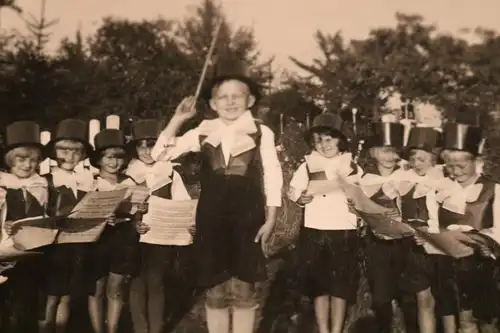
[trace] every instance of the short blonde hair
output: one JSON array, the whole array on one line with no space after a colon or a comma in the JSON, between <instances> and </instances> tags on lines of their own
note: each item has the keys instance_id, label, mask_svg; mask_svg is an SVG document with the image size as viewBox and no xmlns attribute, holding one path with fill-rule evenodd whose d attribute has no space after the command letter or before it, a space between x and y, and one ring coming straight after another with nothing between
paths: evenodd
<instances>
[{"instance_id":1,"label":"short blonde hair","mask_svg":"<svg viewBox=\"0 0 500 333\"><path fill-rule=\"evenodd\" d=\"M74 140L70 140L64 139L66 140L60 140L55 143L54 147L55 149L59 148L63 148L80 149L84 150L85 147L83 143L79 141Z\"/></svg>"},{"instance_id":2,"label":"short blonde hair","mask_svg":"<svg viewBox=\"0 0 500 333\"><path fill-rule=\"evenodd\" d=\"M476 158L476 156L474 154L464 151L449 149L444 149L443 151L442 149L441 156L442 159L446 164L449 159L451 154L457 153L461 153L470 158L470 160L475 160Z\"/></svg>"},{"instance_id":3,"label":"short blonde hair","mask_svg":"<svg viewBox=\"0 0 500 333\"><path fill-rule=\"evenodd\" d=\"M29 157L36 158L40 163L42 159L42 153L39 147L21 146L23 147L18 147L14 148L6 153L4 159L7 166L7 167L12 168L15 160L17 157Z\"/></svg>"}]
</instances>

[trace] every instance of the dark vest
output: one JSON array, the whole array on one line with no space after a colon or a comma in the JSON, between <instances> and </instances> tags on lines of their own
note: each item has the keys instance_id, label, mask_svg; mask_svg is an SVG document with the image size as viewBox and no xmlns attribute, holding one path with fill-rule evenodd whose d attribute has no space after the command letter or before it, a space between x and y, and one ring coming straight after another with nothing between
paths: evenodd
<instances>
[{"instance_id":1,"label":"dark vest","mask_svg":"<svg viewBox=\"0 0 500 333\"><path fill-rule=\"evenodd\" d=\"M425 221L429 221L429 214L426 203L426 196L418 198L412 198L415 191L415 185L410 191L401 198L401 212L403 220L414 219L419 219Z\"/></svg>"},{"instance_id":2,"label":"dark vest","mask_svg":"<svg viewBox=\"0 0 500 333\"><path fill-rule=\"evenodd\" d=\"M447 210L440 205L439 210L439 223L441 228L445 228L452 224L463 225L467 225L479 230L493 227L493 204L495 197L495 187L496 183L482 176L475 182L484 185L477 200L466 204L465 214L459 214Z\"/></svg>"},{"instance_id":3,"label":"dark vest","mask_svg":"<svg viewBox=\"0 0 500 333\"><path fill-rule=\"evenodd\" d=\"M44 215L44 208L32 194L28 191L26 191L26 200L22 189L18 189L6 188L6 197L7 213L6 220L13 221L26 218Z\"/></svg>"},{"instance_id":4,"label":"dark vest","mask_svg":"<svg viewBox=\"0 0 500 333\"><path fill-rule=\"evenodd\" d=\"M66 213L73 209L80 200L82 200L86 193L86 192L77 189L77 195L76 198L71 188L63 185L56 187L54 186L53 177L52 173L45 176L49 185L49 197L47 211L50 216L55 216L59 212Z\"/></svg>"},{"instance_id":5,"label":"dark vest","mask_svg":"<svg viewBox=\"0 0 500 333\"><path fill-rule=\"evenodd\" d=\"M232 175L240 176L257 177L260 179L262 174L262 167L260 153L260 148L261 132L259 124L256 123L257 128L257 132L249 135L254 141L256 146L252 149L242 153L237 156L231 156L226 166L221 144L215 147L208 143L203 143L207 136L203 135L199 136L202 156L203 156L201 172L204 177L214 173L216 174L229 176Z\"/></svg>"}]
</instances>

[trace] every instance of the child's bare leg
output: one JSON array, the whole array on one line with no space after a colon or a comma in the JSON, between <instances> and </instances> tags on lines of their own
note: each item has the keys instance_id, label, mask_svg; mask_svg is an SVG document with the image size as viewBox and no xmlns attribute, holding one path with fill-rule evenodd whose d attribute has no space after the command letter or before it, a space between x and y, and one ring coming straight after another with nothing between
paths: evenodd
<instances>
[{"instance_id":1,"label":"child's bare leg","mask_svg":"<svg viewBox=\"0 0 500 333\"><path fill-rule=\"evenodd\" d=\"M124 302L125 288L127 277L123 275L113 273L109 273L106 293L108 302L107 307L107 333L116 333L118 329L118 325Z\"/></svg>"},{"instance_id":2,"label":"child's bare leg","mask_svg":"<svg viewBox=\"0 0 500 333\"><path fill-rule=\"evenodd\" d=\"M95 333L104 333L103 325L104 317L104 298L106 291L107 277L103 277L96 282L96 289L94 295L89 296L88 301L88 305L89 313L91 324Z\"/></svg>"},{"instance_id":3,"label":"child's bare leg","mask_svg":"<svg viewBox=\"0 0 500 333\"><path fill-rule=\"evenodd\" d=\"M148 300L147 298L148 311L149 333L161 333L164 331L165 323L165 284L164 275L157 271L151 270L147 276L147 280Z\"/></svg>"},{"instance_id":4,"label":"child's bare leg","mask_svg":"<svg viewBox=\"0 0 500 333\"><path fill-rule=\"evenodd\" d=\"M57 307L57 311L55 321L55 333L65 333L69 321L70 311L70 296L68 295L64 295L66 296L61 296L59 303Z\"/></svg>"},{"instance_id":5,"label":"child's bare leg","mask_svg":"<svg viewBox=\"0 0 500 333\"><path fill-rule=\"evenodd\" d=\"M336 297L331 297L331 312L332 328L331 333L342 333L345 320L347 306L347 301L344 299Z\"/></svg>"},{"instance_id":6,"label":"child's bare leg","mask_svg":"<svg viewBox=\"0 0 500 333\"><path fill-rule=\"evenodd\" d=\"M255 287L253 283L249 283L233 278L231 281L233 300L233 333L252 333L254 330L255 316L257 307L257 303L255 295Z\"/></svg>"},{"instance_id":7,"label":"child's bare leg","mask_svg":"<svg viewBox=\"0 0 500 333\"><path fill-rule=\"evenodd\" d=\"M435 302L430 287L416 294L417 295L418 313L419 327L421 333L435 333L436 331L435 305Z\"/></svg>"},{"instance_id":8,"label":"child's bare leg","mask_svg":"<svg viewBox=\"0 0 500 333\"><path fill-rule=\"evenodd\" d=\"M145 278L142 273L132 281L130 291L130 308L131 316L135 333L148 333L147 308L147 302L146 283Z\"/></svg>"},{"instance_id":9,"label":"child's bare leg","mask_svg":"<svg viewBox=\"0 0 500 333\"><path fill-rule=\"evenodd\" d=\"M454 315L447 315L442 317L442 321L443 331L445 333L456 333L457 331L456 319Z\"/></svg>"},{"instance_id":10,"label":"child's bare leg","mask_svg":"<svg viewBox=\"0 0 500 333\"><path fill-rule=\"evenodd\" d=\"M472 310L463 310L459 312L459 327L458 332L461 333L477 333L479 332L477 323Z\"/></svg>"},{"instance_id":11,"label":"child's bare leg","mask_svg":"<svg viewBox=\"0 0 500 333\"><path fill-rule=\"evenodd\" d=\"M45 318L44 320L39 322L39 328L41 333L47 332L52 332L53 328L54 329L56 318L57 309L59 301L59 296L48 295L46 304L45 309Z\"/></svg>"},{"instance_id":12,"label":"child's bare leg","mask_svg":"<svg viewBox=\"0 0 500 333\"><path fill-rule=\"evenodd\" d=\"M314 306L316 321L318 327L319 333L329 333L329 323L328 325L329 317L329 302L330 298L327 294L322 296L319 296L314 299Z\"/></svg>"},{"instance_id":13,"label":"child's bare leg","mask_svg":"<svg viewBox=\"0 0 500 333\"><path fill-rule=\"evenodd\" d=\"M228 296L230 290L228 281L223 283L212 288L207 292L206 297L206 318L208 330L209 333L229 333L229 319Z\"/></svg>"}]
</instances>

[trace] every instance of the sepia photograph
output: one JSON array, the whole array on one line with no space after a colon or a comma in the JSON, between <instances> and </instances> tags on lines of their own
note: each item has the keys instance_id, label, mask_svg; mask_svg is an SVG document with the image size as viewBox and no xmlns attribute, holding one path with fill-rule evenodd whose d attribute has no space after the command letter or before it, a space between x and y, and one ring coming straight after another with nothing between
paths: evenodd
<instances>
[{"instance_id":1,"label":"sepia photograph","mask_svg":"<svg viewBox=\"0 0 500 333\"><path fill-rule=\"evenodd\" d=\"M133 0L0 0L0 333L500 333L500 2L496 0Z\"/></svg>"}]
</instances>

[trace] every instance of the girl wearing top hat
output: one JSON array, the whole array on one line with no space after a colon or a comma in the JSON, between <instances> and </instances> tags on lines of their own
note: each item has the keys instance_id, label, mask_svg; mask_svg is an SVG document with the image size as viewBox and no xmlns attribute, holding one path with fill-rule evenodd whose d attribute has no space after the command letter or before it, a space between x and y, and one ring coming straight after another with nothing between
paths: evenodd
<instances>
[{"instance_id":1,"label":"girl wearing top hat","mask_svg":"<svg viewBox=\"0 0 500 333\"><path fill-rule=\"evenodd\" d=\"M37 169L43 157L43 147L40 141L40 130L38 124L28 121L20 121L7 126L6 131L5 163L10 173L0 173L0 186L6 191L2 209L2 243L13 242L9 236L22 231L13 227L12 222L20 219L45 215L48 196L47 180L37 174ZM5 332L36 332L38 318L40 282L43 278L43 271L38 257L28 257L18 261L9 273L8 280L5 285L8 289L10 294L8 300L9 307L7 316L8 320Z\"/></svg>"},{"instance_id":2,"label":"girl wearing top hat","mask_svg":"<svg viewBox=\"0 0 500 333\"><path fill-rule=\"evenodd\" d=\"M191 245L181 245L174 243L167 245L159 245L144 243L140 243L141 260L139 274L132 282L131 289L130 307L135 333L162 333L165 329L166 319L171 313L165 313L166 302L173 303L177 306L183 301L179 299L166 299L166 295L171 296L174 288L185 290L184 286L189 285L188 281L192 278L189 270L191 263ZM149 188L152 196L173 200L191 200L180 176L173 168L171 162L155 162L152 158L150 152L156 141L160 131L157 119L138 120L132 124L132 140L129 144L134 157L131 161L126 172L130 176L139 184L143 184ZM138 221L137 229L140 234L150 233L148 225ZM171 305L169 309L174 309Z\"/></svg>"},{"instance_id":3,"label":"girl wearing top hat","mask_svg":"<svg viewBox=\"0 0 500 333\"><path fill-rule=\"evenodd\" d=\"M231 306L232 308L233 333L248 333L253 332L257 303L254 284L267 278L265 254L268 241L275 224L277 207L281 205L282 174L275 147L274 136L271 130L254 119L250 110L261 95L258 86L247 77L235 75L217 77L208 85L204 96L211 108L217 115L217 119L207 120L177 139L173 147L168 147L184 122L195 116L194 99L189 97L181 103L167 126L161 134L151 154L157 160L171 160L187 152L201 152L203 160L201 168L201 191L196 214L196 232L193 243L197 265L199 286L207 288L206 309L208 330L212 333L229 333Z\"/></svg>"},{"instance_id":4,"label":"girl wearing top hat","mask_svg":"<svg viewBox=\"0 0 500 333\"><path fill-rule=\"evenodd\" d=\"M46 146L47 156L57 162L57 166L46 176L49 186L49 201L48 210L50 215L60 215L69 212L89 191L93 190L93 176L90 171L75 173L75 167L92 153L92 148L89 143L88 132L88 125L83 121L75 119L67 119L60 122L57 127L53 138ZM85 267L85 256L88 248L87 244L70 243L66 244L53 244L46 253L47 269L45 288L47 299L43 328L48 332L65 332L69 318L70 304L70 295L81 290L84 283Z\"/></svg>"},{"instance_id":5,"label":"girl wearing top hat","mask_svg":"<svg viewBox=\"0 0 500 333\"><path fill-rule=\"evenodd\" d=\"M439 232L438 219L438 206L435 198L436 184L442 180L443 176L442 170L435 165L439 154L439 148L441 144L441 133L432 127L419 127L410 128L408 141L404 150L408 161L409 169L403 172L397 185L399 194L401 198L401 214L403 221L414 224L420 227L425 227L435 232ZM416 243L407 248L408 252L406 258L406 268L404 272L404 283L406 292L416 294L418 311L418 320L420 332L425 333L432 333L436 331L436 324L434 306L434 298L430 288L434 281L433 266L437 256L430 256L425 253L422 240L416 236Z\"/></svg>"},{"instance_id":6,"label":"girl wearing top hat","mask_svg":"<svg viewBox=\"0 0 500 333\"><path fill-rule=\"evenodd\" d=\"M400 239L388 239L368 229L366 240L366 246L367 276L372 295L372 306L376 319L378 332L388 333L392 331L393 314L392 301L398 300L403 311L406 328L406 332L418 332L416 305L413 292L405 289L406 280L404 276L406 261L405 254L414 246L412 237ZM397 214L400 209L400 200L397 189L397 182L403 170L398 166L399 155L403 146L403 124L392 122L373 123L373 136L369 142L367 166L363 166L364 173L360 180L360 184L366 195L379 205L392 210Z\"/></svg>"},{"instance_id":7,"label":"girl wearing top hat","mask_svg":"<svg viewBox=\"0 0 500 333\"><path fill-rule=\"evenodd\" d=\"M477 159L480 153L480 148L482 141L482 132L480 128L462 124L447 123L444 127L444 149L442 154L448 179L435 194L439 205L439 227L443 229L466 230L474 229L479 230L500 227L500 186L487 177L477 173ZM440 291L442 299L447 301L443 308L444 313L450 317L458 311L459 332L467 333L478 332L478 319L483 331L489 327L498 313L497 299L498 295L493 277L496 262L490 257L491 253L487 249L481 248L472 255L461 259L453 259L449 256L447 265L441 265L438 277L447 288ZM458 298L458 305L454 302Z\"/></svg>"},{"instance_id":8,"label":"girl wearing top hat","mask_svg":"<svg viewBox=\"0 0 500 333\"><path fill-rule=\"evenodd\" d=\"M125 297L126 283L128 278L137 271L139 249L138 248L139 235L135 229L134 216L126 213L117 212L115 217L110 219L98 241L92 244L89 255L90 281L89 313L92 325L96 333L106 332L111 333L116 333ZM129 176L123 173L127 165L128 160L127 155L125 137L122 131L117 129L104 129L95 136L95 150L90 156L90 164L100 171L95 177L95 190L100 191L114 190L118 187L136 186L136 182ZM107 312L104 308L104 297L107 297ZM103 323L106 321L107 329L103 330ZM104 313L108 314L105 321Z\"/></svg>"},{"instance_id":9,"label":"girl wearing top hat","mask_svg":"<svg viewBox=\"0 0 500 333\"><path fill-rule=\"evenodd\" d=\"M308 185L315 180L336 180L340 175L344 177L357 177L359 168L352 160L352 155L348 152L348 142L346 136L338 130L333 115L325 113L316 117L306 136L306 140L312 148L312 152L305 156L305 162L301 164L290 181L289 198L304 208L304 224L299 237L299 274L309 294L313 299L319 333L340 333L343 329L348 301L355 301L359 277L359 240L357 232L357 216L350 212L345 194L340 187L327 193L314 194L308 193Z\"/></svg>"}]
</instances>

